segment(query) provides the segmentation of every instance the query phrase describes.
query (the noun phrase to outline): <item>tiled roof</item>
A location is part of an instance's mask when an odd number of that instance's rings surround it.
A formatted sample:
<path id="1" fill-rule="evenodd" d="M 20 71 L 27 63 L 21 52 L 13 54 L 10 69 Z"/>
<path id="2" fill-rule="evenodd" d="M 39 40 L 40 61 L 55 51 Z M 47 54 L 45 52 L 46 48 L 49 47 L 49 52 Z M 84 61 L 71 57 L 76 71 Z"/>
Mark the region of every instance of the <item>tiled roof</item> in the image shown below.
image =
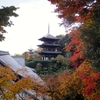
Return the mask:
<path id="1" fill-rule="evenodd" d="M 26 66 L 23 66 L 19 63 L 14 58 L 10 56 L 8 52 L 5 52 L 5 51 L 0 51 L 0 61 L 2 64 L 6 64 L 9 65 L 9 66 L 14 72 L 18 71 L 18 74 L 24 77 L 26 77 L 26 76 L 31 76 L 32 79 L 33 81 L 42 82 L 42 85 L 44 83 L 43 80 L 35 72 L 32 71 L 32 69 Z M 25 72 L 23 72 L 23 70 L 20 69 L 25 69 Z M 3 55 L 1 55 L 2 53 Z M 8 53 L 8 54 L 7 53 Z M 19 71 L 18 71 L 19 70 Z M 36 79 L 36 80 L 35 80 Z"/>
<path id="2" fill-rule="evenodd" d="M 55 37 L 48 33 L 48 34 L 39 39 L 40 40 L 52 39 L 53 40 L 59 40 L 59 38 Z"/>
<path id="3" fill-rule="evenodd" d="M 41 54 L 54 54 L 52 55 L 62 54 L 62 52 L 58 51 L 48 51 L 44 50 L 39 53 Z"/>
<path id="4" fill-rule="evenodd" d="M 42 47 L 60 47 L 62 45 L 58 44 L 48 44 L 44 43 L 40 45 L 37 46 Z"/>
<path id="5" fill-rule="evenodd" d="M 0 56 L 3 55 L 8 55 L 10 53 L 6 51 L 1 51 L 0 49 Z"/>
<path id="6" fill-rule="evenodd" d="M 48 33 L 48 34 L 43 37 L 50 38 L 55 38 L 55 37 Z"/>

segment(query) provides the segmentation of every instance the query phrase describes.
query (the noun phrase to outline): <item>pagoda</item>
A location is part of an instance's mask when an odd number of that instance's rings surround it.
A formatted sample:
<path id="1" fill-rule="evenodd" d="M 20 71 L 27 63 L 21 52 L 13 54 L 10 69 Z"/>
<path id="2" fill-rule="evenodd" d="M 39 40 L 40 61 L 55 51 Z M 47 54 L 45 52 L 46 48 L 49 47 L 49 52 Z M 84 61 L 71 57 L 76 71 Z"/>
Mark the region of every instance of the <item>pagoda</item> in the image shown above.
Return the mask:
<path id="1" fill-rule="evenodd" d="M 38 53 L 42 56 L 42 60 L 54 59 L 57 55 L 62 54 L 62 53 L 59 49 L 59 47 L 62 45 L 58 44 L 57 45 L 57 40 L 58 42 L 59 38 L 55 37 L 50 34 L 49 33 L 49 27 L 48 30 L 48 34 L 37 40 L 39 40 L 43 42 L 40 46 L 39 44 L 38 46 L 43 49 Z"/>

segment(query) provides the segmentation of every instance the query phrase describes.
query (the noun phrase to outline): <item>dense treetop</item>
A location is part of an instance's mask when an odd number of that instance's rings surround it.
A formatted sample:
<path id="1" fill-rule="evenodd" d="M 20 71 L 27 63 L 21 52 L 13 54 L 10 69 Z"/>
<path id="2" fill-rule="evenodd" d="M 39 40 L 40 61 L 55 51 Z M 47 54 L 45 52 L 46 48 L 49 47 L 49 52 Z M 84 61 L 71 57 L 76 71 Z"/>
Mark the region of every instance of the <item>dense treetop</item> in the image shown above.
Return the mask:
<path id="1" fill-rule="evenodd" d="M 91 11 L 92 11 L 94 6 L 98 4 L 100 4 L 100 1 L 98 0 L 49 0 L 52 4 L 56 5 L 55 13 L 56 11 L 58 13 L 58 17 L 61 18 L 63 18 L 63 20 L 62 24 L 66 25 L 64 26 L 69 25 L 76 22 L 83 22 L 90 18 L 92 13 Z"/>
<path id="2" fill-rule="evenodd" d="M 10 26 L 13 25 L 12 20 L 11 22 L 10 17 L 16 17 L 19 15 L 14 12 L 19 8 L 13 7 L 15 6 L 6 7 L 2 6 L 2 8 L 0 10 L 0 41 L 4 40 L 5 37 L 3 37 L 5 36 L 2 34 L 7 32 L 4 27 Z"/>

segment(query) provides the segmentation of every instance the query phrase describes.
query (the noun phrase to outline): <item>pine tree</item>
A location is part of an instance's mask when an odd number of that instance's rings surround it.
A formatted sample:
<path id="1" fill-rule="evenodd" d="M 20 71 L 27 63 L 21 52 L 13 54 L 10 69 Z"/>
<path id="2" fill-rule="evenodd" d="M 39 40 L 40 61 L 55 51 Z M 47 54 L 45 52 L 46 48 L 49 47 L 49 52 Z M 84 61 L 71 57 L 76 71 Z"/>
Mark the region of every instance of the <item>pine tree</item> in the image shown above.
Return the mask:
<path id="1" fill-rule="evenodd" d="M 12 20 L 11 22 L 10 17 L 16 17 L 19 15 L 14 12 L 15 11 L 19 8 L 13 7 L 15 6 L 6 7 L 2 6 L 2 8 L 0 10 L 0 41 L 4 40 L 5 38 L 3 33 L 7 33 L 7 32 L 4 27 L 10 26 L 9 27 L 14 24 L 12 22 Z"/>

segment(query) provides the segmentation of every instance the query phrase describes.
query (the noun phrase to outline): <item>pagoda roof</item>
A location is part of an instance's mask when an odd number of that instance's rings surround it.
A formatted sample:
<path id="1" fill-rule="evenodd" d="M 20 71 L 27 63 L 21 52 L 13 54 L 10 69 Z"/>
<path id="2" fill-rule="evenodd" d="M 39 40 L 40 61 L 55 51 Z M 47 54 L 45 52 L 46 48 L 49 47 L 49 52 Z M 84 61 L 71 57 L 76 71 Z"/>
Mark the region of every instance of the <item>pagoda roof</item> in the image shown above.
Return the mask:
<path id="1" fill-rule="evenodd" d="M 60 47 L 62 45 L 58 44 L 50 44 L 44 43 L 40 45 L 37 46 L 42 47 Z"/>
<path id="2" fill-rule="evenodd" d="M 59 38 L 55 37 L 48 33 L 48 34 L 39 39 L 39 40 L 44 41 L 48 39 L 51 40 L 59 40 Z"/>
<path id="3" fill-rule="evenodd" d="M 62 52 L 58 51 L 48 51 L 44 50 L 39 53 L 40 54 L 51 55 L 55 55 L 62 54 Z"/>

